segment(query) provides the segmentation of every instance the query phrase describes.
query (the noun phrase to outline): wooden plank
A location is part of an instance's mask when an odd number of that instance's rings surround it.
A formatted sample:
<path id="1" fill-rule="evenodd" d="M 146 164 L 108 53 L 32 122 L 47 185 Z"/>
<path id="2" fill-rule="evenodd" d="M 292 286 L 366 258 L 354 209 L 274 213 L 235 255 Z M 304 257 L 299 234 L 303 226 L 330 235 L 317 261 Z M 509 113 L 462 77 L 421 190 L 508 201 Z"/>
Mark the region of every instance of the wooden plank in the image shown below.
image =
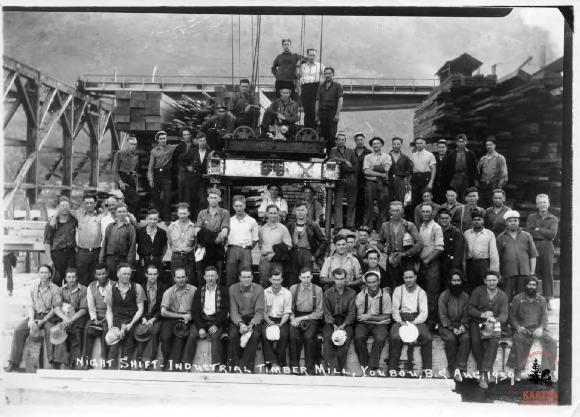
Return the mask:
<path id="1" fill-rule="evenodd" d="M 132 130 L 145 130 L 145 109 L 137 108 L 131 108 L 130 121 L 130 126 Z"/>
<path id="2" fill-rule="evenodd" d="M 145 92 L 139 91 L 135 91 L 131 93 L 130 102 L 130 107 L 133 108 L 145 108 L 146 104 L 146 97 L 147 93 Z"/>
<path id="3" fill-rule="evenodd" d="M 4 128 L 6 128 L 12 118 L 18 109 L 22 101 L 21 101 L 20 97 L 17 96 L 15 100 L 11 103 L 9 108 L 6 110 L 4 118 Z"/>
<path id="4" fill-rule="evenodd" d="M 11 90 L 12 86 L 14 85 L 15 81 L 18 76 L 18 72 L 13 72 L 9 75 L 7 80 L 5 80 L 4 85 L 4 98 L 6 98 Z"/>
<path id="5" fill-rule="evenodd" d="M 25 110 L 27 118 L 37 127 L 37 116 L 36 111 L 32 104 L 33 99 L 29 98 L 26 89 L 26 83 L 23 81 L 21 76 L 17 76 L 15 82 L 17 89 L 23 105 L 24 110 Z"/>

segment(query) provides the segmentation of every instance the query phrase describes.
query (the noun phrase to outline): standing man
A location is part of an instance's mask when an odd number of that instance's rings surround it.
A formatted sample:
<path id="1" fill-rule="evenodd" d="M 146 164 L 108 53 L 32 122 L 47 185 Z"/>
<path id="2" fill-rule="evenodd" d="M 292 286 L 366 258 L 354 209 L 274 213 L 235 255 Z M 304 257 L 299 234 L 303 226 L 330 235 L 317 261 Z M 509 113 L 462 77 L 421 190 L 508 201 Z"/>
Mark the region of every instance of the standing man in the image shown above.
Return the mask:
<path id="1" fill-rule="evenodd" d="M 92 359 L 92 353 L 95 339 L 99 337 L 101 348 L 101 358 L 106 361 L 108 357 L 109 346 L 105 341 L 105 337 L 108 331 L 108 326 L 106 318 L 107 306 L 105 300 L 107 292 L 111 292 L 111 282 L 108 276 L 105 264 L 100 263 L 96 265 L 94 272 L 94 279 L 87 288 L 86 295 L 89 319 L 86 324 L 84 331 L 83 352 L 83 357 L 87 360 Z M 88 364 L 87 368 L 92 367 Z"/>
<path id="2" fill-rule="evenodd" d="M 335 146 L 335 139 L 337 131 L 337 127 L 343 103 L 343 89 L 341 84 L 333 80 L 334 74 L 334 68 L 328 66 L 324 71 L 324 76 L 325 82 L 319 86 L 315 107 L 315 122 L 319 124 L 319 130 L 320 134 L 325 140 L 327 152 Z"/>
<path id="3" fill-rule="evenodd" d="M 453 187 L 450 186 L 445 189 L 445 194 L 446 202 L 441 205 L 441 209 L 445 209 L 448 210 L 451 216 L 451 221 L 452 225 L 461 230 L 462 216 L 464 213 L 463 208 L 463 204 L 457 202 L 457 190 Z"/>
<path id="4" fill-rule="evenodd" d="M 439 222 L 443 233 L 444 249 L 440 259 L 440 273 L 441 281 L 446 282 L 450 276 L 452 270 L 463 270 L 465 247 L 465 243 L 463 235 L 460 230 L 451 224 L 451 213 L 446 209 L 441 209 L 438 214 Z"/>
<path id="5" fill-rule="evenodd" d="M 368 272 L 362 277 L 367 287 L 356 295 L 357 319 L 354 338 L 356 351 L 359 361 L 361 367 L 369 367 L 370 371 L 379 369 L 379 362 L 382 351 L 388 335 L 388 324 L 390 323 L 391 309 L 391 301 L 390 296 L 386 289 L 379 288 L 380 278 L 379 274 L 375 272 Z M 372 346 L 370 357 L 367 347 L 367 340 L 369 333 L 372 333 L 374 340 Z"/>
<path id="6" fill-rule="evenodd" d="M 127 146 L 122 150 L 116 151 L 113 162 L 113 173 L 115 184 L 117 184 L 122 192 L 129 211 L 137 218 L 139 218 L 139 196 L 137 193 L 137 170 L 139 161 L 139 157 L 136 152 L 137 146 L 137 138 L 132 136 L 126 139 Z"/>
<path id="7" fill-rule="evenodd" d="M 191 184 L 189 184 L 191 163 L 189 156 L 191 149 L 194 145 L 191 128 L 186 126 L 180 130 L 180 135 L 181 141 L 180 143 L 174 152 L 173 156 L 175 165 L 177 165 L 178 177 L 178 201 L 190 202 L 191 198 Z"/>
<path id="8" fill-rule="evenodd" d="M 241 79 L 239 83 L 239 91 L 234 94 L 230 102 L 228 110 L 235 116 L 235 127 L 244 126 L 248 126 L 254 129 L 258 126 L 258 121 L 260 114 L 260 107 L 259 102 L 255 94 L 250 91 L 250 81 L 247 79 Z"/>
<path id="9" fill-rule="evenodd" d="M 267 214 L 268 220 L 266 224 L 260 227 L 258 235 L 261 255 L 259 265 L 260 284 L 265 288 L 268 286 L 268 281 L 274 269 L 284 271 L 284 264 L 288 257 L 288 252 L 292 247 L 292 239 L 287 228 L 279 222 L 279 211 L 276 205 L 272 204 L 267 207 Z M 284 260 L 284 251 L 286 256 Z"/>
<path id="10" fill-rule="evenodd" d="M 536 271 L 538 276 L 542 281 L 542 293 L 546 300 L 548 310 L 551 310 L 550 301 L 553 296 L 553 280 L 554 248 L 553 241 L 558 233 L 558 218 L 554 215 L 549 213 L 550 202 L 547 194 L 539 194 L 536 198 L 536 204 L 538 211 L 529 215 L 526 222 L 526 228 L 533 238 L 538 254 Z"/>
<path id="11" fill-rule="evenodd" d="M 76 241 L 76 234 L 78 222 L 76 218 L 71 214 L 70 206 L 70 202 L 67 197 L 63 196 L 59 198 L 59 203 L 56 210 L 56 215 L 51 218 L 45 227 L 44 236 L 44 248 L 48 264 L 54 266 L 54 275 L 52 280 L 57 286 L 61 286 L 64 278 L 66 269 L 76 267 L 75 257 Z"/>
<path id="12" fill-rule="evenodd" d="M 85 195 L 83 198 L 83 207 L 76 211 L 70 213 L 77 218 L 77 245 L 76 262 L 78 278 L 79 283 L 85 286 L 89 285 L 94 272 L 95 267 L 99 260 L 102 239 L 101 226 L 103 215 L 95 210 L 96 204 L 96 199 L 94 195 Z"/>
<path id="13" fill-rule="evenodd" d="M 174 275 L 174 280 L 175 284 L 164 292 L 161 303 L 161 317 L 163 317 L 163 321 L 160 333 L 161 345 L 165 369 L 181 369 L 176 364 L 192 364 L 195 356 L 197 340 L 197 333 L 192 325 L 192 307 L 194 295 L 196 291 L 196 287 L 192 285 L 188 284 L 188 279 L 185 268 L 181 267 L 176 267 Z"/>
<path id="14" fill-rule="evenodd" d="M 217 152 L 222 152 L 224 145 L 224 139 L 231 137 L 235 127 L 235 123 L 236 119 L 234 115 L 228 112 L 226 106 L 222 104 L 217 104 L 215 107 L 215 115 L 208 118 L 202 123 L 197 134 L 198 139 L 206 134 L 208 147 Z"/>
<path id="15" fill-rule="evenodd" d="M 434 155 L 436 162 L 436 175 L 433 188 L 434 201 L 440 204 L 445 203 L 445 190 L 449 185 L 449 179 L 447 178 L 443 179 L 442 177 L 443 167 L 446 162 L 447 156 L 447 140 L 443 139 L 439 139 L 437 143 L 437 151 Z"/>
<path id="16" fill-rule="evenodd" d="M 462 382 L 461 372 L 467 372 L 467 363 L 470 352 L 469 319 L 468 311 L 469 295 L 464 291 L 463 284 L 463 274 L 457 269 L 450 272 L 449 284 L 447 289 L 441 294 L 438 300 L 439 334 L 444 343 L 445 352 L 447 360 L 447 367 L 449 375 L 453 375 L 456 382 Z"/>
<path id="17" fill-rule="evenodd" d="M 296 220 L 288 224 L 288 230 L 292 240 L 292 248 L 290 252 L 288 286 L 294 285 L 299 283 L 299 271 L 306 267 L 312 271 L 315 261 L 319 264 L 324 257 L 328 243 L 327 239 L 319 225 L 308 220 L 307 213 L 306 202 L 300 202 L 295 206 L 296 214 Z"/>
<path id="18" fill-rule="evenodd" d="M 488 270 L 498 271 L 500 263 L 496 242 L 493 232 L 483 227 L 483 221 L 484 213 L 482 209 L 477 209 L 471 212 L 473 227 L 463 233 L 464 237 L 466 250 L 466 268 L 467 290 L 470 294 L 475 288 L 484 284 L 485 277 Z"/>
<path id="19" fill-rule="evenodd" d="M 306 184 L 302 189 L 305 205 L 306 203 L 306 219 L 313 223 L 315 223 L 320 226 L 320 222 L 324 215 L 324 209 L 322 205 L 315 197 L 315 190 L 310 184 Z M 295 219 L 296 214 L 297 206 L 295 206 L 292 213 Z"/>
<path id="20" fill-rule="evenodd" d="M 421 283 L 427 294 L 428 304 L 428 314 L 427 325 L 433 330 L 437 319 L 437 301 L 440 294 L 440 267 L 439 256 L 444 252 L 444 239 L 441 227 L 433 219 L 433 209 L 431 205 L 426 204 L 422 208 L 421 212 L 423 221 L 419 229 L 419 235 L 423 245 L 420 257 L 421 261 L 420 274 Z"/>
<path id="21" fill-rule="evenodd" d="M 171 251 L 171 276 L 175 275 L 176 267 L 184 268 L 190 284 L 195 282 L 195 265 L 194 246 L 196 238 L 195 227 L 194 223 L 190 219 L 189 205 L 186 203 L 178 203 L 177 208 L 178 220 L 170 224 L 167 230 L 167 234 L 168 246 Z"/>
<path id="22" fill-rule="evenodd" d="M 173 154 L 178 145 L 167 145 L 167 133 L 164 131 L 158 131 L 155 136 L 155 140 L 157 144 L 151 151 L 147 175 L 148 181 L 151 188 L 151 193 L 152 205 L 161 213 L 161 217 L 168 226 L 170 221 L 171 203 L 172 179 L 171 174 L 172 170 Z"/>
<path id="23" fill-rule="evenodd" d="M 387 258 L 386 265 L 387 274 L 393 279 L 396 285 L 403 285 L 403 268 L 407 267 L 405 260 L 413 258 L 422 251 L 423 244 L 416 226 L 412 223 L 402 218 L 403 214 L 403 204 L 397 200 L 390 203 L 390 221 L 383 223 L 379 233 L 378 244 Z M 404 239 L 407 234 L 411 236 L 413 243 L 408 249 L 404 243 Z"/>
<path id="24" fill-rule="evenodd" d="M 357 310 L 356 307 L 356 292 L 351 288 L 347 287 L 347 278 L 346 271 L 341 268 L 332 270 L 334 285 L 325 291 L 323 304 L 324 318 L 323 336 L 324 344 L 324 359 L 328 368 L 340 372 L 344 371 L 347 359 L 349 347 L 353 336 Z M 342 343 L 336 344 L 333 335 L 340 330 L 345 331 L 345 339 Z"/>
<path id="25" fill-rule="evenodd" d="M 299 110 L 298 105 L 291 97 L 291 90 L 287 88 L 282 88 L 280 91 L 280 97 L 272 102 L 270 106 L 265 110 L 261 126 L 262 136 L 266 137 L 270 129 L 269 129 L 271 125 L 287 125 L 290 130 L 289 134 L 293 137 L 292 133 L 296 134 L 294 125 L 299 121 Z"/>
<path id="26" fill-rule="evenodd" d="M 275 86 L 276 96 L 279 97 L 282 89 L 285 88 L 291 91 L 293 97 L 295 93 L 295 83 L 300 63 L 304 60 L 304 57 L 299 54 L 290 52 L 291 44 L 291 39 L 282 39 L 281 44 L 282 44 L 283 52 L 276 57 L 273 63 L 271 70 L 276 79 Z"/>
<path id="27" fill-rule="evenodd" d="M 376 198 L 379 211 L 379 223 L 387 222 L 386 209 L 389 200 L 388 185 L 388 177 L 391 164 L 391 156 L 383 152 L 384 140 L 379 137 L 373 137 L 369 142 L 373 152 L 365 156 L 363 164 L 363 172 L 366 178 L 365 187 L 365 212 L 363 220 L 363 224 L 370 227 L 370 219 L 374 204 Z"/>
<path id="28" fill-rule="evenodd" d="M 361 132 L 357 132 L 354 137 L 355 145 L 354 151 L 357 158 L 357 163 L 355 166 L 355 173 L 357 180 L 358 187 L 357 188 L 357 197 L 355 219 L 356 226 L 359 227 L 363 224 L 363 219 L 365 211 L 365 176 L 363 171 L 364 157 L 373 152 L 365 146 L 365 135 Z"/>
<path id="29" fill-rule="evenodd" d="M 508 179 L 508 174 L 507 165 L 505 157 L 496 152 L 496 138 L 492 135 L 488 135 L 485 141 L 485 144 L 487 152 L 479 161 L 477 166 L 480 173 L 479 189 L 481 194 L 482 205 L 487 206 L 491 205 L 492 194 L 493 190 L 500 188 L 503 189 Z"/>
<path id="30" fill-rule="evenodd" d="M 537 295 L 538 279 L 534 276 L 528 276 L 526 280 L 524 291 L 515 296 L 512 302 L 509 316 L 512 328 L 514 329 L 513 344 L 506 366 L 514 369 L 514 378 L 517 382 L 521 380 L 521 371 L 525 368 L 532 344 L 534 339 L 540 339 L 542 344 L 542 373 L 547 369 L 552 373 L 555 369 L 555 360 L 557 356 L 557 343 L 552 337 L 548 329 L 548 316 L 546 300 L 541 295 Z"/>
<path id="31" fill-rule="evenodd" d="M 147 265 L 155 265 L 159 274 L 163 273 L 163 267 L 162 260 L 167 250 L 167 236 L 166 231 L 158 227 L 159 213 L 156 209 L 149 209 L 147 217 L 147 225 L 137 230 L 137 252 L 139 256 L 139 262 L 137 270 L 137 282 L 144 286 Z"/>
<path id="32" fill-rule="evenodd" d="M 416 152 L 412 153 L 410 158 L 413 164 L 413 172 L 411 177 L 412 193 L 412 206 L 413 208 L 420 203 L 423 191 L 428 190 L 432 190 L 436 173 L 436 161 L 434 155 L 425 149 L 426 142 L 424 136 L 417 136 L 414 141 Z"/>
<path id="33" fill-rule="evenodd" d="M 481 207 L 478 206 L 479 195 L 477 188 L 471 187 L 466 190 L 465 197 L 465 205 L 459 209 L 461 222 L 460 227 L 461 231 L 464 232 L 472 227 L 472 211 L 481 211 L 485 214 L 485 210 Z"/>
<path id="34" fill-rule="evenodd" d="M 513 299 L 514 295 L 523 291 L 525 278 L 531 275 L 535 275 L 536 265 L 536 260 L 538 253 L 531 235 L 519 227 L 519 212 L 510 209 L 504 216 L 506 223 L 506 230 L 499 235 L 496 240 L 500 263 L 500 271 L 503 281 L 504 291 L 510 301 Z"/>
<path id="35" fill-rule="evenodd" d="M 345 284 L 346 286 L 358 288 L 362 283 L 362 273 L 360 264 L 356 257 L 352 254 L 347 252 L 347 237 L 341 234 L 338 234 L 332 239 L 335 246 L 335 251 L 331 256 L 326 258 L 320 272 L 320 282 L 321 286 L 332 286 L 335 282 L 335 276 L 334 272 L 338 269 L 344 271 L 345 277 Z"/>
<path id="36" fill-rule="evenodd" d="M 230 340 L 229 347 L 229 361 L 234 366 L 239 366 L 243 372 L 247 371 L 254 372 L 256 349 L 261 337 L 261 323 L 263 319 L 265 306 L 264 295 L 264 291 L 262 287 L 252 282 L 253 280 L 251 268 L 244 267 L 240 271 L 239 279 L 241 281 L 229 287 L 230 313 L 230 317 L 231 321 L 229 331 Z"/>
<path id="37" fill-rule="evenodd" d="M 309 375 L 315 374 L 315 364 L 318 345 L 317 332 L 320 325 L 320 321 L 323 317 L 323 292 L 320 287 L 312 283 L 313 274 L 311 270 L 303 267 L 300 271 L 300 284 L 295 284 L 290 287 L 290 292 L 292 296 L 292 313 L 290 317 L 290 324 L 291 324 L 289 336 L 290 340 L 289 355 L 291 368 L 299 366 L 302 346 L 304 345 L 304 354 L 306 370 Z"/>
<path id="38" fill-rule="evenodd" d="M 207 185 L 207 181 L 203 176 L 207 171 L 207 166 L 208 160 L 213 151 L 207 145 L 207 141 L 206 134 L 202 132 L 197 136 L 197 145 L 193 145 L 186 150 L 185 153 L 179 156 L 180 170 L 180 184 L 179 188 L 180 202 L 184 202 L 189 203 L 192 220 L 196 218 L 201 207 L 205 207 L 206 194 L 205 190 Z"/>
<path id="39" fill-rule="evenodd" d="M 210 265 L 216 267 L 218 274 L 218 278 L 221 282 L 222 271 L 225 254 L 225 244 L 228 236 L 230 225 L 230 219 L 229 212 L 219 206 L 221 199 L 221 191 L 217 188 L 212 188 L 208 190 L 208 208 L 199 212 L 195 227 L 195 233 L 197 237 L 198 248 L 200 246 L 205 247 L 205 254 L 202 260 L 196 263 L 197 277 L 197 286 L 202 286 L 204 282 L 203 275 L 206 267 Z"/>
<path id="40" fill-rule="evenodd" d="M 445 185 L 453 186 L 458 192 L 459 196 L 463 196 L 468 187 L 477 186 L 479 175 L 476 156 L 473 152 L 466 148 L 467 138 L 465 134 L 457 134 L 456 141 L 457 148 L 449 154 L 442 166 L 441 178 Z"/>
<path id="41" fill-rule="evenodd" d="M 346 135 L 343 133 L 338 133 L 336 137 L 336 146 L 331 149 L 329 153 L 329 159 L 336 161 L 340 164 L 341 181 L 337 182 L 334 195 L 334 227 L 338 230 L 343 228 L 343 210 L 342 203 L 344 195 L 346 194 L 347 206 L 346 227 L 352 230 L 355 228 L 355 219 L 357 188 L 357 177 L 355 171 L 355 167 L 358 161 L 354 150 L 346 147 Z"/>
<path id="42" fill-rule="evenodd" d="M 144 302 L 146 298 L 143 288 L 138 284 L 131 282 L 131 266 L 127 263 L 120 263 L 117 267 L 116 272 L 118 281 L 111 285 L 110 290 L 106 291 L 105 302 L 107 307 L 106 314 L 107 324 L 109 331 L 114 327 L 120 330 L 122 340 L 110 346 L 108 358 L 112 364 L 112 369 L 118 369 L 119 365 L 118 359 L 120 351 L 125 361 L 129 361 L 133 353 L 134 345 L 134 333 L 135 327 L 144 312 Z"/>
<path id="43" fill-rule="evenodd" d="M 115 222 L 109 225 L 106 230 L 98 261 L 106 264 L 110 279 L 116 280 L 118 265 L 122 263 L 127 263 L 130 267 L 135 264 L 136 256 L 136 233 L 135 228 L 129 221 L 127 217 L 127 206 L 121 203 L 117 205 L 115 213 Z"/>
<path id="44" fill-rule="evenodd" d="M 265 305 L 264 320 L 262 324 L 262 344 L 264 351 L 264 360 L 267 369 L 275 371 L 287 364 L 286 360 L 289 335 L 289 321 L 292 310 L 292 296 L 289 290 L 282 286 L 282 271 L 274 269 L 270 278 L 271 286 L 264 290 L 264 297 Z M 279 329 L 279 339 L 276 341 L 268 339 L 268 333 L 267 328 L 271 326 L 277 326 Z M 276 345 L 274 348 L 274 341 Z"/>
<path id="45" fill-rule="evenodd" d="M 392 149 L 389 154 L 390 154 L 392 162 L 389 172 L 389 176 L 390 196 L 393 201 L 403 201 L 406 193 L 409 187 L 409 180 L 411 176 L 413 165 L 410 158 L 401 151 L 403 139 L 399 137 L 392 137 Z"/>
<path id="46" fill-rule="evenodd" d="M 304 123 L 305 127 L 316 128 L 315 119 L 315 108 L 317 92 L 321 82 L 321 78 L 324 71 L 324 66 L 319 62 L 315 62 L 317 53 L 316 49 L 311 48 L 307 50 L 307 61 L 299 66 L 299 77 L 302 105 L 304 112 Z"/>
<path id="47" fill-rule="evenodd" d="M 255 219 L 245 213 L 246 203 L 246 198 L 242 195 L 237 195 L 233 197 L 233 207 L 235 212 L 234 216 L 230 218 L 230 229 L 227 241 L 228 245 L 226 255 L 226 285 L 228 288 L 235 283 L 242 267 L 251 268 L 252 264 L 252 250 L 258 242 L 259 238 L 259 228 Z"/>
<path id="48" fill-rule="evenodd" d="M 205 285 L 202 285 L 194 294 L 192 310 L 192 320 L 199 339 L 204 339 L 209 338 L 211 342 L 211 352 L 212 364 L 225 364 L 225 360 L 222 345 L 222 336 L 226 326 L 229 309 L 229 295 L 225 288 L 218 283 L 218 274 L 216 268 L 212 266 L 207 266 L 204 272 Z"/>
<path id="49" fill-rule="evenodd" d="M 424 290 L 417 285 L 417 276 L 413 268 L 406 268 L 403 272 L 404 284 L 395 288 L 392 299 L 392 314 L 393 324 L 391 330 L 390 337 L 389 370 L 399 370 L 399 361 L 403 344 L 399 332 L 401 326 L 411 323 L 417 327 L 419 334 L 416 343 L 421 346 L 422 369 L 425 371 L 432 368 L 432 336 L 425 322 L 428 316 L 428 305 L 427 296 Z"/>
<path id="50" fill-rule="evenodd" d="M 505 191 L 501 189 L 497 189 L 493 191 L 493 205 L 485 210 L 484 221 L 484 226 L 491 231 L 497 236 L 505 230 L 506 226 L 504 216 L 512 208 L 505 206 L 506 195 L 505 197 Z"/>

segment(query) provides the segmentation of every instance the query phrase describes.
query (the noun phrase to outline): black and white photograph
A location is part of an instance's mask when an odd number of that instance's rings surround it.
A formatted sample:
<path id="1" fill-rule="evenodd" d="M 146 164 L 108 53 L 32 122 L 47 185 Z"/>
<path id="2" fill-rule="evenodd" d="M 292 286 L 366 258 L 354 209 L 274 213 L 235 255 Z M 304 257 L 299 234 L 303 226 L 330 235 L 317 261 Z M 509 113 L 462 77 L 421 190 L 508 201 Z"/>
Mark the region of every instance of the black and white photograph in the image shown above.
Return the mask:
<path id="1" fill-rule="evenodd" d="M 2 251 L 4 270 L 0 288 L 2 310 L 0 379 L 5 415 L 167 415 L 173 411 L 254 414 L 258 412 L 356 415 L 360 411 L 447 414 L 573 415 L 579 389 L 574 382 L 573 291 L 579 289 L 573 273 L 573 116 L 574 6 L 549 2 L 525 4 L 402 2 L 391 5 L 374 2 L 344 3 L 202 2 L 155 4 L 121 2 L 117 4 L 17 2 L 2 4 L 3 87 Z"/>

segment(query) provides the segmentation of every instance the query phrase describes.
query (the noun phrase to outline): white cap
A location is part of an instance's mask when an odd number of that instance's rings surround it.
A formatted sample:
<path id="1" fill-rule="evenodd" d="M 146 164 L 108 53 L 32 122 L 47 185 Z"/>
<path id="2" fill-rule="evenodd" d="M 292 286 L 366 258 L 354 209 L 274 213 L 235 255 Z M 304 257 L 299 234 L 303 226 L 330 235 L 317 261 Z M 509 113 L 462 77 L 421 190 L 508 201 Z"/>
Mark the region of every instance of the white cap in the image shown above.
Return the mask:
<path id="1" fill-rule="evenodd" d="M 518 211 L 514 210 L 509 210 L 503 215 L 504 220 L 506 220 L 510 218 L 520 218 L 520 215 Z"/>

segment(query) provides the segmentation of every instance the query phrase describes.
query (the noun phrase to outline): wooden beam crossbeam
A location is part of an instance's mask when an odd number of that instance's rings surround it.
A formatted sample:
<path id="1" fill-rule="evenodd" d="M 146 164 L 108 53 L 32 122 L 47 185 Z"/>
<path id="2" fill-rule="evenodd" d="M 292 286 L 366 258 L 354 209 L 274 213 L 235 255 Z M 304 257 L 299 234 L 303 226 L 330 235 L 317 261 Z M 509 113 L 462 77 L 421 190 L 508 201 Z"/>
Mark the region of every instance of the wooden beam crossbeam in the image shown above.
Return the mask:
<path id="1" fill-rule="evenodd" d="M 15 101 L 11 103 L 9 108 L 7 110 L 4 117 L 4 128 L 6 128 L 12 118 L 18 109 L 21 103 L 22 103 L 20 97 L 17 97 Z"/>
<path id="2" fill-rule="evenodd" d="M 36 127 L 38 127 L 37 120 L 37 115 L 35 111 L 32 103 L 27 93 L 26 88 L 26 83 L 22 79 L 22 77 L 18 75 L 16 78 L 15 83 L 25 111 L 28 119 Z"/>
<path id="3" fill-rule="evenodd" d="M 6 98 L 11 90 L 12 86 L 13 86 L 15 81 L 18 76 L 18 72 L 11 72 L 11 74 L 9 75 L 7 80 L 5 80 L 4 85 L 4 98 Z"/>
<path id="4" fill-rule="evenodd" d="M 55 87 L 52 90 L 47 96 L 42 105 L 39 115 L 40 119 L 39 124 L 41 126 L 49 112 L 51 106 L 58 91 Z"/>

